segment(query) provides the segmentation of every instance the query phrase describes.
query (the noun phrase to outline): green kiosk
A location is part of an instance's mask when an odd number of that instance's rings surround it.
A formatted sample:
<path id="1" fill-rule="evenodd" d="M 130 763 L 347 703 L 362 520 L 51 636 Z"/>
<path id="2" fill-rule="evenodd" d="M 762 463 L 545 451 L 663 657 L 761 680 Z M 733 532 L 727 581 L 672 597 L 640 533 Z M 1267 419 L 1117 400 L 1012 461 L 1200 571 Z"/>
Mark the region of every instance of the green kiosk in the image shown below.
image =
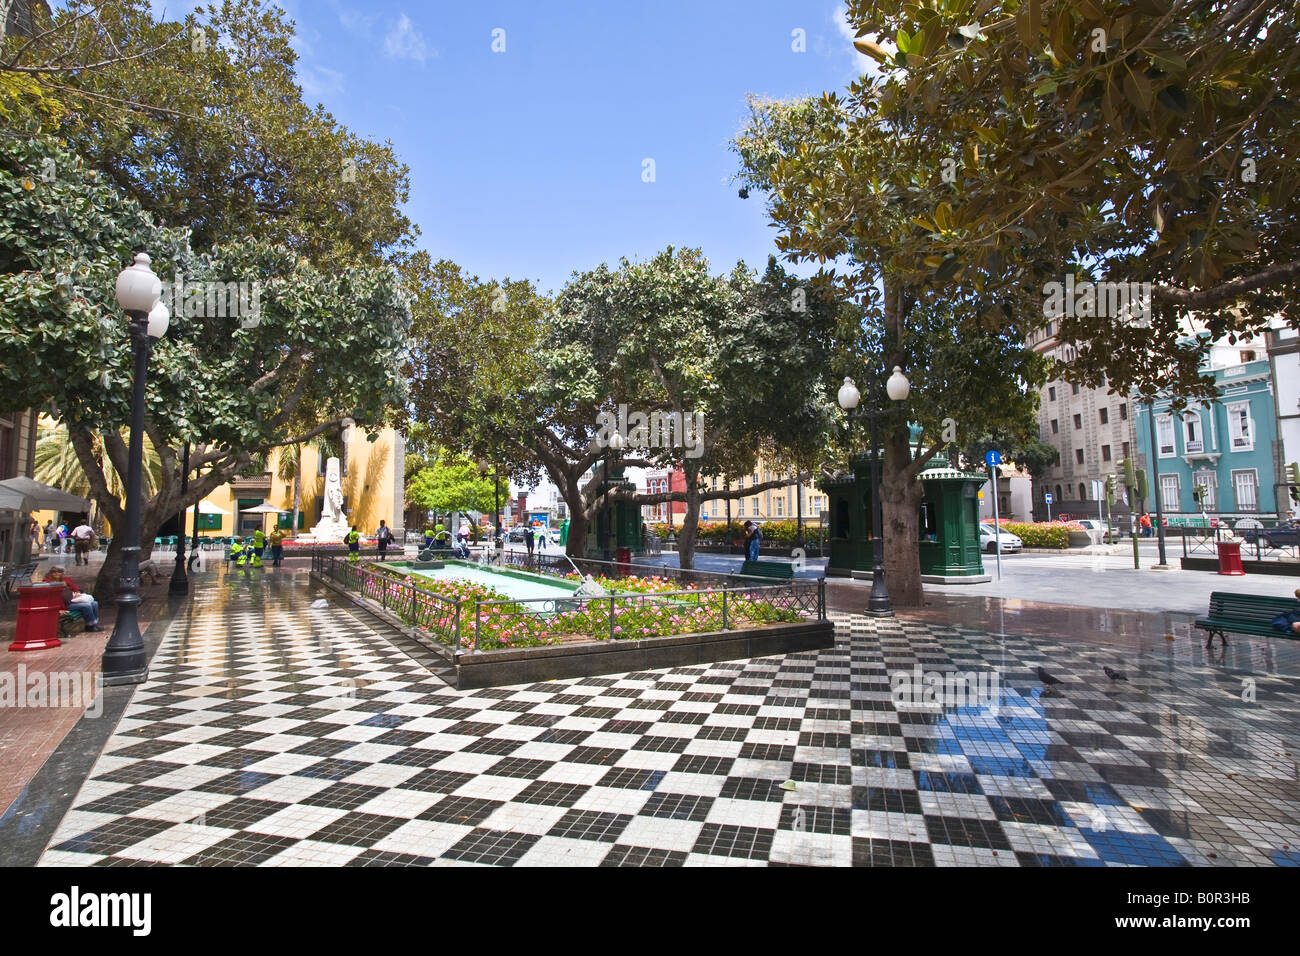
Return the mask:
<path id="1" fill-rule="evenodd" d="M 585 550 L 586 557 L 597 559 L 605 558 L 608 547 L 608 560 L 615 560 L 621 548 L 635 554 L 642 550 L 641 517 L 640 508 L 632 503 L 621 501 L 599 509 L 594 520 L 588 523 Z M 616 468 L 609 474 L 608 485 L 613 489 L 635 489 L 634 484 L 626 479 L 623 468 Z"/>
<path id="2" fill-rule="evenodd" d="M 979 541 L 978 492 L 988 479 L 982 473 L 961 471 L 951 467 L 947 456 L 940 452 L 920 475 L 924 495 L 920 506 L 918 547 L 923 582 L 930 583 L 982 583 L 992 579 L 983 569 Z M 874 561 L 872 546 L 871 455 L 863 454 L 851 459 L 852 473 L 821 481 L 818 487 L 827 494 L 830 513 L 827 575 L 871 579 Z"/>

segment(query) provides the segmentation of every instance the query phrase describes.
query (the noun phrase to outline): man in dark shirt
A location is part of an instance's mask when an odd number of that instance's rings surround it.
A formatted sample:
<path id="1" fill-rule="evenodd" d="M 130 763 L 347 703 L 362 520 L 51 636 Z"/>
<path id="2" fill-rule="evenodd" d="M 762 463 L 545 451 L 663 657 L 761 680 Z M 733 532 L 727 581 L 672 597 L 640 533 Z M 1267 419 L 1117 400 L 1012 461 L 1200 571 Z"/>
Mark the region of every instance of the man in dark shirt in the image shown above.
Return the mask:
<path id="1" fill-rule="evenodd" d="M 1294 592 L 1297 599 L 1297 605 L 1294 609 L 1281 613 L 1274 618 L 1272 622 L 1274 629 L 1283 632 L 1289 632 L 1294 635 L 1300 635 L 1300 588 Z"/>

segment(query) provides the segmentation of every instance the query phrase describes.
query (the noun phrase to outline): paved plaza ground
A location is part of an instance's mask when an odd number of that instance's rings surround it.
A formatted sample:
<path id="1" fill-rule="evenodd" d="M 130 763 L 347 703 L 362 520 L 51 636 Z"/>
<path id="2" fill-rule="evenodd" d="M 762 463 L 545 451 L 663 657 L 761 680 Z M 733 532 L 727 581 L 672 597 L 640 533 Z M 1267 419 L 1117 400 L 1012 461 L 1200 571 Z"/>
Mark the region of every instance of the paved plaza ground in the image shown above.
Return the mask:
<path id="1" fill-rule="evenodd" d="M 304 569 L 285 568 L 248 579 L 217 568 L 196 576 L 193 600 L 155 622 L 148 637 L 160 641 L 148 682 L 136 688 L 111 735 L 83 720 L 0 821 L 0 845 L 13 833 L 7 862 L 71 865 L 241 864 L 246 865 L 904 865 L 913 866 L 1300 865 L 1300 788 L 1295 770 L 1300 710 L 1300 644 L 1242 638 L 1211 652 L 1187 629 L 1166 639 L 1168 617 L 941 595 L 926 609 L 883 620 L 837 610 L 835 648 L 786 656 L 461 692 L 434 678 L 418 644 L 313 585 Z M 944 709 L 893 700 L 890 674 L 954 671 L 998 674 L 991 701 Z M 88 777 L 71 785 L 53 772 L 66 751 L 83 754 Z M 1065 681 L 1058 696 L 1044 696 L 1038 666 Z M 1102 667 L 1125 669 L 1128 681 L 1111 682 Z M 91 729 L 102 737 L 86 754 Z"/>

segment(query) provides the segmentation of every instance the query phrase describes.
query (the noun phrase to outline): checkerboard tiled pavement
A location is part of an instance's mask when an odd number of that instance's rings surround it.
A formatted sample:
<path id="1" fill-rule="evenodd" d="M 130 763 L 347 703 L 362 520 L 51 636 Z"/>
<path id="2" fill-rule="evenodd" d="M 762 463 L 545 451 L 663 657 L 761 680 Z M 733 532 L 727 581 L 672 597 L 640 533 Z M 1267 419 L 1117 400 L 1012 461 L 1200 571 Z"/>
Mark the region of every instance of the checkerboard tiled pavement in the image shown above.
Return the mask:
<path id="1" fill-rule="evenodd" d="M 1295 780 L 1300 678 L 1254 674 L 1256 701 L 1241 700 L 1242 674 L 1171 657 L 1128 660 L 1129 682 L 1114 685 L 1101 674 L 1102 663 L 1118 664 L 1114 650 L 1087 643 L 1042 643 L 1031 636 L 996 636 L 967 628 L 840 616 L 835 649 L 772 658 L 464 692 L 451 690 L 394 645 L 384 627 L 355 609 L 307 607 L 312 595 L 301 581 L 265 600 L 234 585 L 201 590 L 189 615 L 173 621 L 150 671 L 42 859 L 42 864 L 353 865 L 767 865 L 1300 865 L 1300 788 Z M 926 708 L 891 701 L 889 673 L 997 668 L 1002 679 L 996 716 L 986 707 Z M 1033 672 L 1039 663 L 1066 682 L 1061 696 L 1044 698 Z"/>

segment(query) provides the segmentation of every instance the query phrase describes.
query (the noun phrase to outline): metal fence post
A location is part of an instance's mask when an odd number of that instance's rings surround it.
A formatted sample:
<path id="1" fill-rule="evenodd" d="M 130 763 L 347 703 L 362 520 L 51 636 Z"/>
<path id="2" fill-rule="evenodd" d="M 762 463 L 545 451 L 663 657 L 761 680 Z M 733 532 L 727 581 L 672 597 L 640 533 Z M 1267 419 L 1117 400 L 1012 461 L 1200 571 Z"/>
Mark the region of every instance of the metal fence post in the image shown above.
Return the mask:
<path id="1" fill-rule="evenodd" d="M 826 620 L 826 594 L 825 590 L 826 582 L 824 577 L 818 580 L 818 620 Z"/>
<path id="2" fill-rule="evenodd" d="M 614 640 L 615 616 L 615 599 L 612 595 L 609 600 L 610 600 L 609 633 L 610 641 Z"/>
<path id="3" fill-rule="evenodd" d="M 454 619 L 455 633 L 454 650 L 459 651 L 461 643 L 461 602 L 458 600 L 455 605 L 455 612 Z"/>
<path id="4" fill-rule="evenodd" d="M 727 600 L 728 589 L 724 586 L 722 590 L 722 630 L 724 631 L 728 629 Z"/>
<path id="5" fill-rule="evenodd" d="M 480 616 L 479 599 L 475 597 L 475 611 L 474 634 L 474 643 L 473 650 L 477 653 L 479 646 Z"/>

